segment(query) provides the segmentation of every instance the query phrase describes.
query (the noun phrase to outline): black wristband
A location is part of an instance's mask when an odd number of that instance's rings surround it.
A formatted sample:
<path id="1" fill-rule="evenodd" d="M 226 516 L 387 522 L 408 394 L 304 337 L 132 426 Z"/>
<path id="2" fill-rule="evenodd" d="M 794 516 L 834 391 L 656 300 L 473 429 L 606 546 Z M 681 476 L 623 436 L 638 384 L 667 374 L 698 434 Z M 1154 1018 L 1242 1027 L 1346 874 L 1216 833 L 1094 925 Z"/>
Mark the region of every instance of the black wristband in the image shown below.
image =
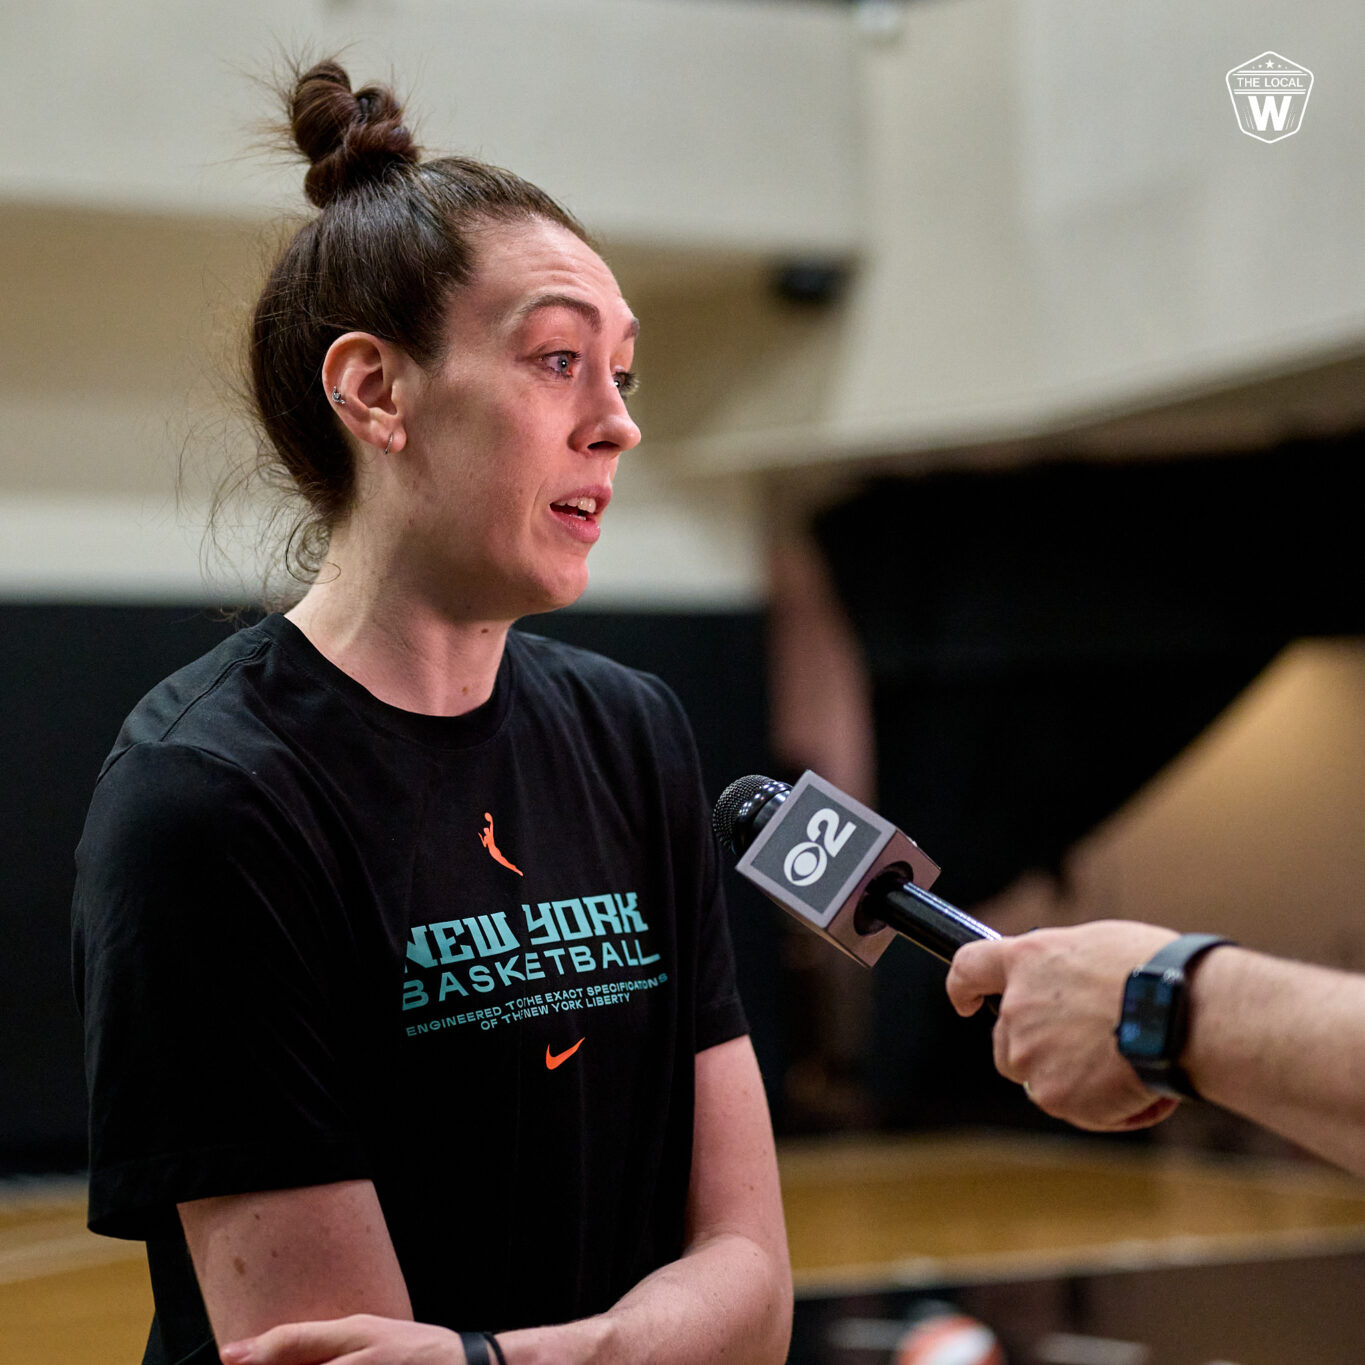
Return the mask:
<path id="1" fill-rule="evenodd" d="M 483 1333 L 469 1332 L 460 1332 L 459 1337 L 468 1365 L 492 1365 L 487 1339 Z M 501 1362 L 501 1351 L 498 1356 Z"/>
<path id="2" fill-rule="evenodd" d="M 478 1332 L 459 1332 L 459 1336 L 468 1365 L 492 1365 L 495 1360 L 497 1365 L 507 1365 L 506 1358 L 500 1344 L 492 1333 Z"/>
<path id="3" fill-rule="evenodd" d="M 1215 947 L 1225 945 L 1236 946 L 1233 941 L 1221 935 L 1204 933 L 1187 933 L 1180 936 L 1157 951 L 1145 965 L 1146 970 L 1158 972 L 1173 969 L 1187 972 L 1196 959 Z"/>

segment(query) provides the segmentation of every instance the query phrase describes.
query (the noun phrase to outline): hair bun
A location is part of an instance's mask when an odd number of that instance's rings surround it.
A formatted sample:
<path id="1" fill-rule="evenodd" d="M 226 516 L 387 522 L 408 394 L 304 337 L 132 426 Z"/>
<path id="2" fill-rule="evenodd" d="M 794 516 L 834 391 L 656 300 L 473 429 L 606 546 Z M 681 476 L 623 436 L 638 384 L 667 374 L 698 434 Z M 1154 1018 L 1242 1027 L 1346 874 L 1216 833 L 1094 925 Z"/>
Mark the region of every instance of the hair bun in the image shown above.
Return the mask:
<path id="1" fill-rule="evenodd" d="M 312 163 L 303 183 L 308 199 L 321 209 L 341 194 L 377 179 L 396 164 L 416 164 L 420 152 L 403 122 L 402 109 L 390 89 L 373 84 L 353 93 L 348 73 L 336 60 L 325 60 L 298 75 L 288 98 L 290 131 L 296 145 Z"/>

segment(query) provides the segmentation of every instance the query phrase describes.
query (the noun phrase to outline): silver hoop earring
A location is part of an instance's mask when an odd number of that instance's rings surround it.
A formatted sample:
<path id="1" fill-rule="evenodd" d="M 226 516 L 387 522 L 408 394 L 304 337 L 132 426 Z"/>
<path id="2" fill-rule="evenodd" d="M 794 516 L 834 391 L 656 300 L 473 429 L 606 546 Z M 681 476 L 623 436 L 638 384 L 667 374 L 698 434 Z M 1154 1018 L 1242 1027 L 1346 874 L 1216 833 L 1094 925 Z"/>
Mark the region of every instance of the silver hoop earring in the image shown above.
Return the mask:
<path id="1" fill-rule="evenodd" d="M 334 385 L 331 396 L 332 401 L 339 406 L 346 406 L 346 398 L 340 394 L 339 388 Z"/>
<path id="2" fill-rule="evenodd" d="M 383 454 L 388 455 L 390 451 L 394 434 L 391 430 Z"/>

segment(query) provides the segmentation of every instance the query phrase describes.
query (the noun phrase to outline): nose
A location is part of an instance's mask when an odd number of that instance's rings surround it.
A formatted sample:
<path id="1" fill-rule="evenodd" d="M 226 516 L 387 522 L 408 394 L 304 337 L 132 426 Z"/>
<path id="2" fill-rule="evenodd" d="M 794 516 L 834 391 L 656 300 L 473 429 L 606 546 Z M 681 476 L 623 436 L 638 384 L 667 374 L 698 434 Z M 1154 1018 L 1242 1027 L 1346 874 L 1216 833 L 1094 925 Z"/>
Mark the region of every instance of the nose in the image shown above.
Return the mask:
<path id="1" fill-rule="evenodd" d="M 581 450 L 595 454 L 618 455 L 635 447 L 640 442 L 641 433 L 626 407 L 625 399 L 613 378 L 608 375 L 604 390 L 594 386 L 592 401 L 580 430 L 581 442 L 575 442 Z"/>

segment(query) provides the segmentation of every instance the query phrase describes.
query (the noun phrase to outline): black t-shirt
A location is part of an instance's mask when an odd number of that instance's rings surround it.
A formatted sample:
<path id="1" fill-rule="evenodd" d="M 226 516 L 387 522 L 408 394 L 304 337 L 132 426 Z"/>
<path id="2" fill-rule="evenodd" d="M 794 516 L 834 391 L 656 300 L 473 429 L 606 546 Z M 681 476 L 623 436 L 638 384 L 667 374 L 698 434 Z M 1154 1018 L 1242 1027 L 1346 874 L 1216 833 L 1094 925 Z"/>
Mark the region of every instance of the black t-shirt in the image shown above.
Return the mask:
<path id="1" fill-rule="evenodd" d="M 418 1319 L 469 1330 L 556 1323 L 601 1310 L 680 1249 L 690 1166 L 694 1053 L 745 1032 L 694 747 L 678 702 L 659 680 L 540 637 L 511 631 L 492 698 L 463 717 L 429 717 L 387 706 L 321 656 L 291 623 L 277 615 L 237 635 L 155 688 L 130 715 L 100 775 L 79 850 L 74 917 L 75 982 L 85 1019 L 91 1114 L 91 1228 L 147 1241 L 157 1309 L 147 1360 L 182 1361 L 211 1339 L 174 1205 L 200 1197 L 365 1178 L 374 1182 Z"/>

